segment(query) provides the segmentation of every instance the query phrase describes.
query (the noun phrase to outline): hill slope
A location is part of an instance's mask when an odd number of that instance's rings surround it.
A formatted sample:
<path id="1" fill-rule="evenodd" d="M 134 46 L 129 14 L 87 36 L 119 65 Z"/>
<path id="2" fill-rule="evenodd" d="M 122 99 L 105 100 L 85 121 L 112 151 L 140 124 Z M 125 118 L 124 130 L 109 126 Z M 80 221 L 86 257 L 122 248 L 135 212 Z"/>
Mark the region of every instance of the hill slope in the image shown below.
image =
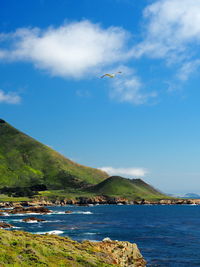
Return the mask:
<path id="1" fill-rule="evenodd" d="M 146 262 L 142 256 L 136 244 L 132 243 L 119 241 L 103 242 L 96 242 L 84 241 L 80 243 L 72 240 L 66 237 L 61 237 L 53 235 L 35 235 L 20 231 L 16 231 L 0 230 L 0 260 L 1 266 L 25 267 L 29 266 L 36 267 L 65 267 L 116 267 L 129 266 L 138 267 L 136 266 L 144 267 L 146 266 Z"/>
<path id="2" fill-rule="evenodd" d="M 89 184 L 97 184 L 109 176 L 102 171 L 80 165 L 71 161 L 47 146 L 44 145 L 16 129 L 3 120 L 0 120 L 0 188 L 5 186 L 12 187 L 27 187 L 42 184 L 46 185 L 50 189 L 79 188 Z"/>
<path id="3" fill-rule="evenodd" d="M 121 196 L 133 199 L 139 199 L 143 198 L 148 199 L 156 199 L 165 198 L 166 196 L 160 192 L 155 189 L 151 186 L 140 179 L 128 179 L 121 177 L 117 176 L 113 176 L 91 187 L 90 187 L 89 191 L 93 192 L 97 194 L 101 194 L 111 196 Z"/>

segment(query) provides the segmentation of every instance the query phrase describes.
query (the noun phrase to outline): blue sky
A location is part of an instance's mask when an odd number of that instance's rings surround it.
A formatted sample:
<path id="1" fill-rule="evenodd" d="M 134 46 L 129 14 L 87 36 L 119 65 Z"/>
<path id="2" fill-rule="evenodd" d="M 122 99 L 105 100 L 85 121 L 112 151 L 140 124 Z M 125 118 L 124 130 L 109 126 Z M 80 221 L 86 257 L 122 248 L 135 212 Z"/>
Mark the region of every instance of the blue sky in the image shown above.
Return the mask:
<path id="1" fill-rule="evenodd" d="M 118 174 L 127 177 L 141 177 L 164 192 L 181 194 L 189 192 L 200 193 L 200 167 L 199 163 L 200 153 L 200 104 L 199 76 L 200 58 L 200 0 L 182 0 L 180 5 L 180 0 L 56 0 L 13 0 L 9 1 L 1 0 L 0 5 L 1 20 L 0 25 L 0 116 L 16 127 L 72 159 L 82 164 L 107 170 L 111 175 Z M 123 71 L 114 78 L 98 78 L 105 73 L 113 73 Z"/>

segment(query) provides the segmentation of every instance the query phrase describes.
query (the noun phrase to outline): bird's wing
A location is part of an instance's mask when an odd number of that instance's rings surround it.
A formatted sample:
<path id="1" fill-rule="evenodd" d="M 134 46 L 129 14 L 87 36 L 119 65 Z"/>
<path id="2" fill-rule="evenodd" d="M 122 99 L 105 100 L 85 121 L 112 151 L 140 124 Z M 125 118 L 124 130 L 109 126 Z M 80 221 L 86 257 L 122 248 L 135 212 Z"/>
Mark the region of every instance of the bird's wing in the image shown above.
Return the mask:
<path id="1" fill-rule="evenodd" d="M 114 76 L 110 74 L 107 73 L 102 76 L 100 77 L 103 78 L 106 76 L 110 77 L 111 78 L 115 77 Z"/>

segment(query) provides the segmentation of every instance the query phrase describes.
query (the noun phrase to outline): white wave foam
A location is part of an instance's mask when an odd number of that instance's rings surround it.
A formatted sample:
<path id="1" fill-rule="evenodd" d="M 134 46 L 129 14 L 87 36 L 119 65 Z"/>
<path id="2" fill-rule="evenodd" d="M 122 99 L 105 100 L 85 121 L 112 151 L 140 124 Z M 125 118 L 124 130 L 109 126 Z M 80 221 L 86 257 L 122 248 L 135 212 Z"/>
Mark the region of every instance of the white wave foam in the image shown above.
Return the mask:
<path id="1" fill-rule="evenodd" d="M 60 214 L 58 215 L 64 214 L 68 215 L 77 214 L 87 214 L 85 215 L 90 214 L 94 214 L 92 212 L 88 211 L 74 211 L 71 213 L 65 213 L 65 211 L 52 211 L 54 212 L 47 214 L 50 215 L 56 215 Z"/>
<path id="2" fill-rule="evenodd" d="M 62 234 L 65 232 L 58 230 L 51 230 L 53 231 L 41 232 L 37 232 L 34 234 L 45 234 L 58 235 Z"/>
<path id="3" fill-rule="evenodd" d="M 84 215 L 94 214 L 92 212 L 88 211 L 78 211 L 71 213 L 74 214 L 86 214 Z"/>
<path id="4" fill-rule="evenodd" d="M 42 221 L 42 223 L 49 223 L 62 222 L 61 220 L 45 220 L 47 221 Z"/>
<path id="5" fill-rule="evenodd" d="M 86 232 L 87 233 L 82 233 L 85 235 L 96 235 L 96 233 Z"/>
<path id="6" fill-rule="evenodd" d="M 44 215 L 41 213 L 19 213 L 17 214 L 11 214 L 14 216 L 24 216 L 37 215 Z"/>

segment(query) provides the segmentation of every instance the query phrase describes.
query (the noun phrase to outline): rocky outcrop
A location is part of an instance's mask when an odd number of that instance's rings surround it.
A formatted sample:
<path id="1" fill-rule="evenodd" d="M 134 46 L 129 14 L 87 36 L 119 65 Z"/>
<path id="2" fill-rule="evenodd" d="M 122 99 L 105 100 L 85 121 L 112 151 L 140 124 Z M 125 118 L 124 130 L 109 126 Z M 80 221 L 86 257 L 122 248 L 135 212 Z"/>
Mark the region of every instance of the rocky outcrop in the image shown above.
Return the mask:
<path id="1" fill-rule="evenodd" d="M 8 223 L 4 222 L 0 222 L 0 229 L 9 228 L 13 228 L 14 226 Z"/>
<path id="2" fill-rule="evenodd" d="M 29 217 L 25 218 L 21 221 L 26 222 L 41 222 L 46 221 L 44 219 L 33 217 Z"/>
<path id="3" fill-rule="evenodd" d="M 95 243 L 93 245 L 97 250 L 101 252 L 105 252 L 106 256 L 106 257 L 110 262 L 110 263 L 125 267 L 127 266 L 132 267 L 142 267 L 146 266 L 146 262 L 140 252 L 136 244 L 133 244 L 129 242 L 120 241 L 104 240 L 105 241 Z"/>
<path id="4" fill-rule="evenodd" d="M 65 211 L 66 214 L 69 214 L 74 213 L 70 210 Z"/>
<path id="5" fill-rule="evenodd" d="M 47 208 L 41 206 L 39 207 L 26 207 L 28 208 L 20 207 L 15 207 L 14 209 L 7 211 L 8 213 L 13 214 L 18 214 L 35 213 L 44 214 L 51 213 L 51 211 Z"/>

